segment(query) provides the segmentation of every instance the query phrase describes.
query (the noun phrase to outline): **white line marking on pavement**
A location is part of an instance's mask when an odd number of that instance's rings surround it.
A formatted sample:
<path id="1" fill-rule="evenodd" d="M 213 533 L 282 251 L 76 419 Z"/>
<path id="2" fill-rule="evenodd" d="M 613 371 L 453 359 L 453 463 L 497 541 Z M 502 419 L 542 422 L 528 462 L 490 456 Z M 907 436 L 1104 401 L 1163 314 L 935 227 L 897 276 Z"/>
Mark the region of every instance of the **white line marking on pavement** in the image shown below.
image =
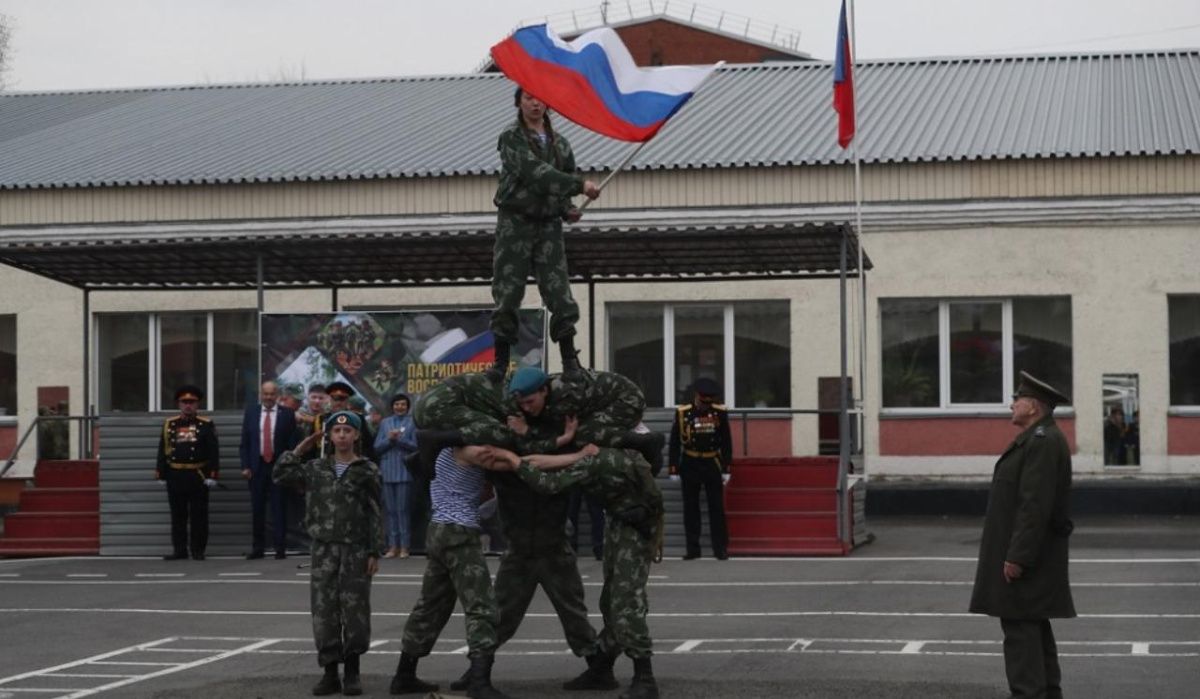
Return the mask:
<path id="1" fill-rule="evenodd" d="M 94 665 L 143 666 L 154 666 L 159 667 L 168 666 L 172 667 L 178 664 L 176 663 L 141 661 L 116 661 L 106 660 L 104 661 L 92 661 L 87 664 Z"/>
<path id="2" fill-rule="evenodd" d="M 734 557 L 730 560 L 749 563 L 794 562 L 819 563 L 859 563 L 882 562 L 952 562 L 977 563 L 977 557 L 925 556 L 899 557 L 875 556 L 847 557 L 772 557 L 768 556 L 760 557 Z M 1145 563 L 1162 564 L 1200 563 L 1200 558 L 1083 558 L 1070 560 L 1070 564 L 1141 564 Z"/>
<path id="3" fill-rule="evenodd" d="M 228 572 L 224 573 L 219 573 L 218 576 L 221 577 L 254 577 L 261 576 L 261 573 L 257 572 Z"/>
<path id="4" fill-rule="evenodd" d="M 1131 652 L 1134 655 L 1150 655 L 1150 644 L 1143 642 L 1132 643 Z"/>
<path id="5" fill-rule="evenodd" d="M 700 640 L 689 640 L 675 647 L 672 652 L 677 653 L 683 653 L 691 651 L 700 645 L 704 641 Z"/>
<path id="6" fill-rule="evenodd" d="M 797 647 L 802 651 L 807 649 L 812 643 L 812 640 L 804 639 L 798 639 L 788 646 L 787 650 L 791 652 L 797 649 Z"/>
<path id="7" fill-rule="evenodd" d="M 187 574 L 181 573 L 136 573 L 134 577 L 141 578 L 183 578 Z"/>
<path id="8" fill-rule="evenodd" d="M 459 655 L 466 655 L 469 651 L 469 646 L 462 646 L 450 652 L 450 654 Z"/>
<path id="9" fill-rule="evenodd" d="M 76 692 L 61 699 L 77 699 L 142 681 L 198 667 L 261 648 L 275 643 L 275 639 L 266 639 L 237 648 L 224 651 L 209 657 L 181 664 L 144 675 L 115 682 L 105 685 Z"/>
<path id="10" fill-rule="evenodd" d="M 201 584 L 308 585 L 308 580 L 272 579 L 241 577 L 259 575 L 255 573 L 221 573 L 222 578 L 200 579 L 186 579 L 182 573 L 155 574 L 138 573 L 135 580 L 93 579 L 100 576 L 82 575 L 68 576 L 81 579 L 35 579 L 29 578 L 0 580 L 0 585 L 148 585 Z M 974 581 L 962 580 L 846 580 L 782 581 L 681 581 L 667 582 L 652 580 L 647 585 L 652 588 L 762 588 L 877 587 L 902 586 L 923 587 L 970 587 Z M 1075 588 L 1200 588 L 1200 581 L 1160 582 L 1096 582 L 1074 581 L 1070 584 Z M 422 580 L 377 580 L 373 585 L 411 587 L 422 586 Z M 584 587 L 602 587 L 602 582 L 585 582 Z M 307 579 L 309 574 L 298 574 Z"/>
<path id="11" fill-rule="evenodd" d="M 155 641 L 130 646 L 105 653 L 43 669 L 24 673 L 3 678 L 0 678 L 1 685 L 27 678 L 77 667 L 86 664 L 108 659 L 126 653 L 140 651 L 152 646 L 175 641 L 178 637 L 169 637 Z M 5 691 L 9 691 L 6 687 Z"/>
<path id="12" fill-rule="evenodd" d="M 48 677 L 86 678 L 114 679 L 136 677 L 140 675 L 118 674 L 92 674 L 70 673 L 45 673 L 41 676 Z"/>
<path id="13" fill-rule="evenodd" d="M 21 574 L 17 573 L 0 573 L 0 578 L 19 578 Z"/>
<path id="14" fill-rule="evenodd" d="M 911 641 L 906 643 L 899 652 L 902 654 L 911 654 L 920 653 L 922 649 L 925 645 L 925 641 Z"/>
<path id="15" fill-rule="evenodd" d="M 72 574 L 67 574 L 66 577 L 69 578 L 104 578 L 108 577 L 107 574 L 101 573 L 76 573 Z"/>

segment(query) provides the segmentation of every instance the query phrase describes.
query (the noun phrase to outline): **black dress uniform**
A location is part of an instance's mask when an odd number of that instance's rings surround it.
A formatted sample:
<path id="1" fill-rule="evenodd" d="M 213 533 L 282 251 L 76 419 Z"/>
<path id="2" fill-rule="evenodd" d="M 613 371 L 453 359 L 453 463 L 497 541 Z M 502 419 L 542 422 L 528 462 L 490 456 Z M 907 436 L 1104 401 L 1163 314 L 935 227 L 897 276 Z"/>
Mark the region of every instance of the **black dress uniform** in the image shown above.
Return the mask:
<path id="1" fill-rule="evenodd" d="M 157 455 L 156 478 L 166 482 L 171 518 L 171 532 L 173 552 L 167 559 L 187 558 L 189 550 L 194 559 L 203 560 L 208 537 L 208 487 L 205 480 L 216 480 L 219 469 L 218 443 L 215 426 L 207 417 L 180 415 L 166 419 L 162 429 Z M 196 387 L 183 387 L 176 392 L 177 401 L 192 398 L 199 401 L 204 394 Z"/>
<path id="2" fill-rule="evenodd" d="M 707 500 L 711 538 L 714 554 L 719 560 L 727 558 L 728 535 L 726 525 L 723 494 L 723 475 L 727 472 L 732 459 L 732 443 L 728 414 L 724 406 L 714 403 L 720 387 L 710 379 L 698 379 L 694 387 L 696 401 L 677 407 L 669 444 L 669 463 L 672 474 L 678 473 L 681 481 L 686 539 L 686 560 L 701 556 L 699 490 L 704 489 Z"/>
<path id="3" fill-rule="evenodd" d="M 1048 385 L 1021 371 L 1022 380 L 1015 397 L 1034 397 L 1048 407 L 1050 412 L 1024 430 L 1012 442 L 996 464 L 986 514 L 970 611 L 1001 618 L 1006 672 L 1012 697 L 1060 698 L 1062 694 L 1056 644 L 1049 619 L 1076 617 L 1068 578 L 1069 538 L 1073 528 L 1068 511 L 1072 472 L 1069 444 L 1052 417 L 1053 406 L 1068 399 Z M 1009 581 L 1005 576 L 1005 564 L 1019 565 L 1019 576 Z"/>

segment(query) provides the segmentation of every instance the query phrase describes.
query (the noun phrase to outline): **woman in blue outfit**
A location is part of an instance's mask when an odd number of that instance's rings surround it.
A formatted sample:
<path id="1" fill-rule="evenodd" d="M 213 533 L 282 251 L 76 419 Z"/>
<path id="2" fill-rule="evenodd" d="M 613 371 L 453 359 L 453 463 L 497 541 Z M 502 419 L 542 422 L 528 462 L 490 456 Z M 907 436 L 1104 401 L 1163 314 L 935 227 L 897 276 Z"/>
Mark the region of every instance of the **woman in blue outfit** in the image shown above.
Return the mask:
<path id="1" fill-rule="evenodd" d="M 383 478 L 383 490 L 386 512 L 386 528 L 388 549 L 384 558 L 408 558 L 411 544 L 412 477 L 405 465 L 405 458 L 417 449 L 415 424 L 409 413 L 410 401 L 407 395 L 397 394 L 392 399 L 393 414 L 384 419 L 381 423 L 373 446 L 378 458 Z"/>

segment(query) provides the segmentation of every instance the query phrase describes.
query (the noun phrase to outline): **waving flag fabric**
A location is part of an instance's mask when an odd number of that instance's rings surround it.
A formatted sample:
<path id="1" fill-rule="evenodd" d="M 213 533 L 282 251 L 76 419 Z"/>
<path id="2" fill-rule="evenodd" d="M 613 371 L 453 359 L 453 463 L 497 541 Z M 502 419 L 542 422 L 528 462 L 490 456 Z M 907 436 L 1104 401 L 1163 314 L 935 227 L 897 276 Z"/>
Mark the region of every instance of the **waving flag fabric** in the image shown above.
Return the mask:
<path id="1" fill-rule="evenodd" d="M 834 66 L 833 108 L 838 112 L 838 144 L 843 148 L 847 148 L 855 134 L 855 114 L 853 72 L 850 41 L 847 27 L 846 4 L 843 0 L 840 16 Z"/>
<path id="2" fill-rule="evenodd" d="M 616 32 L 607 27 L 592 30 L 569 42 L 563 41 L 544 24 L 520 29 L 507 39 L 492 47 L 491 56 L 502 72 L 528 92 L 536 96 L 558 113 L 584 127 L 615 139 L 630 141 L 648 141 L 682 107 L 716 66 L 638 68 Z"/>

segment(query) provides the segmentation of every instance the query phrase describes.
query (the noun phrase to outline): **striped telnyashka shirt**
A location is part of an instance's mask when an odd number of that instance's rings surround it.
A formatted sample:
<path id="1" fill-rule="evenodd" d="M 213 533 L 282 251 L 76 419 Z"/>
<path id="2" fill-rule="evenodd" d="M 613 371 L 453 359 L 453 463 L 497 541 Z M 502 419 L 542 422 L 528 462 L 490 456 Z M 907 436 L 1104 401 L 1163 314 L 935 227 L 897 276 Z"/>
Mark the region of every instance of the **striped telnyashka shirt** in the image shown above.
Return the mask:
<path id="1" fill-rule="evenodd" d="M 451 448 L 445 448 L 438 455 L 435 465 L 435 477 L 430 485 L 430 495 L 432 503 L 432 521 L 447 524 L 455 524 L 474 529 L 480 529 L 478 510 L 484 484 L 484 470 L 478 467 L 461 465 L 456 462 Z"/>

